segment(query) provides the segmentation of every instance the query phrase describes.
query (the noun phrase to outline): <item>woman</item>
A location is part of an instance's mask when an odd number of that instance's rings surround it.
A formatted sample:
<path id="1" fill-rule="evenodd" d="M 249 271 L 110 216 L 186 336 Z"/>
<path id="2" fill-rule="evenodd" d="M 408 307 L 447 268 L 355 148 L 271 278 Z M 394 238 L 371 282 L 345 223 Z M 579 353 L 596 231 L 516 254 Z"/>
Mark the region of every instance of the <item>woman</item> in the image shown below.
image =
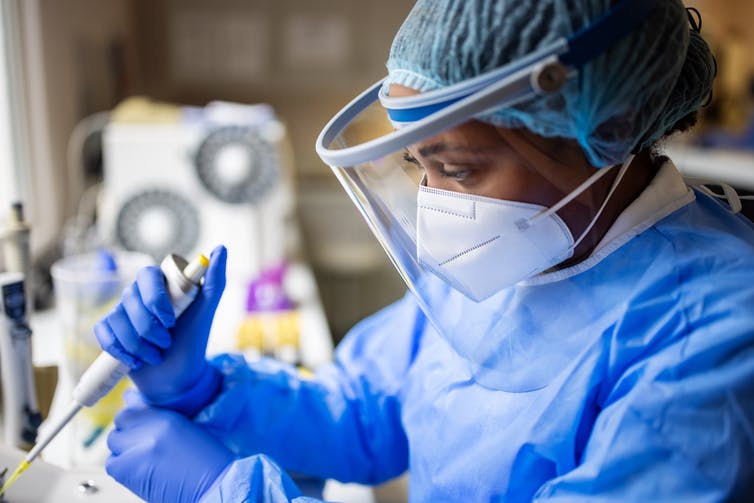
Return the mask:
<path id="1" fill-rule="evenodd" d="M 715 63 L 695 24 L 679 0 L 419 0 L 395 38 L 388 63 L 389 76 L 350 105 L 323 130 L 317 148 L 362 211 L 411 290 L 405 298 L 356 326 L 339 346 L 335 362 L 307 381 L 291 369 L 267 360 L 251 365 L 229 354 L 206 363 L 204 353 L 210 322 L 224 285 L 225 249 L 215 250 L 200 297 L 178 321 L 172 316 L 160 272 L 145 269 L 118 305 L 95 329 L 103 347 L 133 367 L 131 375 L 140 392 L 117 418 L 107 470 L 115 478 L 148 501 L 305 501 L 282 469 L 345 481 L 379 483 L 409 470 L 411 501 L 699 501 L 744 500 L 752 488 L 754 389 L 754 226 L 722 203 L 686 185 L 671 161 L 657 153 L 658 141 L 691 125 L 710 92 Z M 396 131 L 380 137 L 388 117 Z"/>

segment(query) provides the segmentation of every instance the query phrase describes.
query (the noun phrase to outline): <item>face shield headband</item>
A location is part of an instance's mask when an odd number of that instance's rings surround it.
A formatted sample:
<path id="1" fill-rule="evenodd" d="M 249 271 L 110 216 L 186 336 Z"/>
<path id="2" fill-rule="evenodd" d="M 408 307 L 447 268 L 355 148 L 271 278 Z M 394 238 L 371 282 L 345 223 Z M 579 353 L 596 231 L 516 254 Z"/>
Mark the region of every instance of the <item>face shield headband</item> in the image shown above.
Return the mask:
<path id="1" fill-rule="evenodd" d="M 623 0 L 600 19 L 567 38 L 560 39 L 551 45 L 496 70 L 449 87 L 413 96 L 390 98 L 384 91 L 384 79 L 374 84 L 340 111 L 323 129 L 316 142 L 316 150 L 321 159 L 330 166 L 350 166 L 373 160 L 387 153 L 396 151 L 493 110 L 513 106 L 536 96 L 554 93 L 561 89 L 567 79 L 575 77 L 583 66 L 633 31 L 651 12 L 659 0 Z M 411 124 L 401 129 L 364 143 L 338 149 L 337 138 L 354 117 L 381 98 L 391 120 L 395 125 Z"/>
<path id="2" fill-rule="evenodd" d="M 463 292 L 458 283 L 438 273 L 439 262 L 431 264 L 435 249 L 444 246 L 442 235 L 431 244 L 432 230 L 446 228 L 447 219 L 438 225 L 422 211 L 422 206 L 444 204 L 448 201 L 441 192 L 422 187 L 423 171 L 403 160 L 406 148 L 493 110 L 514 105 L 537 96 L 555 92 L 585 64 L 633 30 L 651 11 L 658 0 L 623 0 L 599 20 L 572 36 L 495 71 L 444 89 L 406 97 L 387 97 L 382 81 L 373 85 L 349 104 L 328 123 L 317 139 L 316 151 L 333 171 L 377 238 L 433 326 L 455 352 L 468 360 L 470 374 L 477 382 L 490 388 L 511 391 L 529 391 L 547 385 L 555 373 L 574 360 L 574 352 L 580 347 L 579 334 L 552 310 L 537 311 L 528 299 L 529 287 L 495 289 L 493 285 L 476 299 Z M 562 226 L 553 217 L 558 208 L 537 208 L 524 204 L 503 208 L 493 202 L 471 196 L 468 207 L 479 216 L 486 210 L 491 221 L 500 222 L 501 211 L 509 221 L 540 221 L 534 228 L 553 235 L 543 226 L 545 221 L 555 230 Z M 538 326 L 563 326 L 562 335 L 556 339 L 538 336 Z M 554 304 L 572 296 L 566 291 L 559 291 Z M 526 312 L 528 321 L 525 328 L 518 321 L 521 312 Z M 561 280 L 559 290 L 577 287 Z M 564 241 L 573 246 L 573 238 L 564 234 Z M 559 352 L 544 351 L 558 346 Z"/>

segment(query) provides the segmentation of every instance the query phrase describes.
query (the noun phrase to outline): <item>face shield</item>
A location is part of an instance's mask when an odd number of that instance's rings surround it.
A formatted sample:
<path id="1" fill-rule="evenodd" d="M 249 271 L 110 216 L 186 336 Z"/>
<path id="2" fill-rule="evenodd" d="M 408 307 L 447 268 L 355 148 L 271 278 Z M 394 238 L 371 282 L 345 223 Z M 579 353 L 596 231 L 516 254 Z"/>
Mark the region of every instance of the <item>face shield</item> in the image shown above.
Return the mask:
<path id="1" fill-rule="evenodd" d="M 468 360 L 474 380 L 491 388 L 522 392 L 544 387 L 554 371 L 570 358 L 568 335 L 550 341 L 537 335 L 537 324 L 563 323 L 558 310 L 525 313 L 532 323 L 529 337 L 512 337 L 511 324 L 520 324 L 521 312 L 527 310 L 527 288 L 507 288 L 513 284 L 525 285 L 527 279 L 568 259 L 588 228 L 575 237 L 556 213 L 608 171 L 603 169 L 550 207 L 527 201 L 508 201 L 472 194 L 463 194 L 427 186 L 426 171 L 412 159 L 412 153 L 428 139 L 440 135 L 486 113 L 555 92 L 587 62 L 635 28 L 654 7 L 656 0 L 624 0 L 597 22 L 571 37 L 497 70 L 447 88 L 406 97 L 390 97 L 384 82 L 378 82 L 355 99 L 330 121 L 317 140 L 317 153 L 332 169 L 433 325 L 454 351 Z M 555 343 L 564 350 L 557 352 L 540 350 Z M 613 188 L 629 163 L 624 164 Z M 563 299 L 551 299 L 555 306 Z"/>

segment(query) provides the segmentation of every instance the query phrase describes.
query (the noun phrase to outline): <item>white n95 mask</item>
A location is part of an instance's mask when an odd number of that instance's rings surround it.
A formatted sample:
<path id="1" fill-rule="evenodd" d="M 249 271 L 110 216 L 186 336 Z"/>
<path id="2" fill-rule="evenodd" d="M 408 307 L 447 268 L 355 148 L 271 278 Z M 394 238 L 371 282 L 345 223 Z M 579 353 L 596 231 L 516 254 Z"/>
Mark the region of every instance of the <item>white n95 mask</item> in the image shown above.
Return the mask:
<path id="1" fill-rule="evenodd" d="M 422 265 L 472 300 L 480 302 L 501 290 L 542 272 L 571 257 L 575 248 L 593 227 L 633 158 L 632 155 L 622 166 L 601 206 L 576 242 L 569 228 L 556 212 L 575 198 L 608 172 L 610 168 L 600 169 L 574 190 L 550 208 L 535 204 L 504 200 L 426 187 L 423 181 L 419 188 L 417 198 L 417 257 Z"/>
<path id="2" fill-rule="evenodd" d="M 548 209 L 539 205 L 502 200 L 420 186 L 417 199 L 417 255 L 422 264 L 472 300 L 482 301 L 503 288 L 539 273 L 572 256 L 574 240 L 570 230 L 555 212 L 531 226 L 526 223 Z"/>

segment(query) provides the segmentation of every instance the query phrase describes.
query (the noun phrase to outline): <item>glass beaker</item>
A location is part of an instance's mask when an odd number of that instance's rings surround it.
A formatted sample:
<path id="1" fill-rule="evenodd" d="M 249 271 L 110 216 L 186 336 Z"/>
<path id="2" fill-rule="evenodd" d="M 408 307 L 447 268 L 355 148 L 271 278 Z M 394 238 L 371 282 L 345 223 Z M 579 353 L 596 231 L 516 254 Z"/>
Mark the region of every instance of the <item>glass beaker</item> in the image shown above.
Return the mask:
<path id="1" fill-rule="evenodd" d="M 138 270 L 153 263 L 152 258 L 144 254 L 129 252 L 98 252 L 65 257 L 54 263 L 51 269 L 57 313 L 63 330 L 63 353 L 60 360 L 58 385 L 55 403 L 70 404 L 73 388 L 83 373 L 100 353 L 101 349 L 94 335 L 93 328 L 96 322 L 103 318 L 120 298 L 123 289 L 135 280 Z M 60 446 L 65 452 L 62 458 L 67 466 L 102 466 L 109 453 L 106 444 L 106 437 L 114 416 L 123 405 L 122 394 L 131 383 L 125 378 L 111 392 L 92 407 L 82 409 L 66 428 Z"/>

